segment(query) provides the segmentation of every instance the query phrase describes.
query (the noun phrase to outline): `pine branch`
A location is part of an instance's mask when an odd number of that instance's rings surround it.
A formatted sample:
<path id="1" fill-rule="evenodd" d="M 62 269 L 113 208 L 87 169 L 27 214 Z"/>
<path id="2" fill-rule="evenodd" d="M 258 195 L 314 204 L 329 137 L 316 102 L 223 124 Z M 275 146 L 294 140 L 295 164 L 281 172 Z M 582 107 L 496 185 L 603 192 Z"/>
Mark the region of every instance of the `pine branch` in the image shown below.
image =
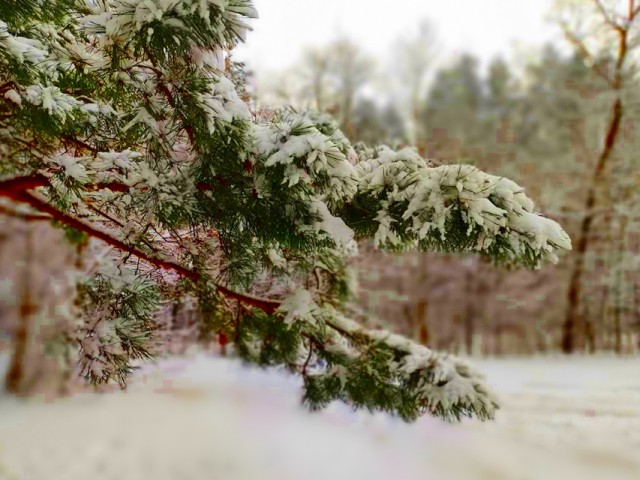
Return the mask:
<path id="1" fill-rule="evenodd" d="M 16 186 L 34 185 L 41 186 L 42 177 L 36 176 L 23 177 L 0 183 L 0 194 L 18 202 L 29 204 L 32 208 L 49 215 L 55 220 L 63 224 L 74 228 L 92 237 L 99 239 L 121 251 L 137 257 L 148 262 L 157 267 L 167 270 L 175 271 L 182 276 L 197 282 L 202 279 L 202 275 L 198 270 L 188 268 L 171 259 L 165 257 L 158 253 L 150 254 L 124 242 L 105 232 L 85 223 L 70 215 L 60 211 L 35 194 L 27 191 L 19 191 Z M 222 285 L 216 285 L 216 289 L 221 294 L 262 310 L 268 314 L 274 313 L 280 305 L 280 301 L 267 299 L 236 292 Z"/>
<path id="2" fill-rule="evenodd" d="M 31 189 L 47 186 L 49 185 L 49 181 L 47 177 L 41 174 L 31 174 L 33 175 L 15 177 L 4 181 L 0 181 L 0 195 L 9 196 Z"/>
<path id="3" fill-rule="evenodd" d="M 63 137 L 62 135 L 62 140 L 68 142 L 72 144 L 77 148 L 81 150 L 87 150 L 93 153 L 97 153 L 100 151 L 85 142 L 84 142 L 74 137 L 68 135 L 64 135 Z"/>
<path id="4" fill-rule="evenodd" d="M 36 173 L 30 175 L 14 177 L 0 182 L 0 195 L 9 196 L 12 192 L 16 193 L 41 187 L 51 186 L 49 178 L 45 175 L 40 173 Z M 88 191 L 95 191 L 107 189 L 117 192 L 124 193 L 128 191 L 130 187 L 120 182 L 100 182 L 102 183 L 91 184 L 86 187 Z"/>
<path id="5" fill-rule="evenodd" d="M 95 3 L 92 9 L 64 0 L 65 11 L 46 20 L 87 46 L 87 58 L 64 45 L 46 52 L 37 41 L 4 33 L 10 41 L 0 42 L 0 56 L 16 60 L 1 63 L 0 93 L 13 103 L 1 115 L 10 151 L 0 170 L 19 177 L 0 179 L 0 196 L 27 205 L 45 217 L 107 244 L 109 260 L 132 269 L 120 273 L 127 294 L 113 283 L 118 273 L 101 272 L 86 286 L 83 307 L 87 328 L 95 321 L 115 322 L 115 336 L 108 331 L 103 340 L 90 335 L 80 348 L 82 373 L 95 383 L 117 379 L 123 386 L 136 358 L 148 358 L 155 314 L 171 293 L 145 277 L 165 271 L 192 284 L 207 325 L 234 335 L 238 353 L 259 364 L 301 367 L 307 389 L 304 401 L 315 409 L 339 399 L 359 408 L 380 409 L 411 420 L 426 412 L 449 419 L 471 414 L 483 419 L 491 418 L 497 406 L 478 375 L 460 361 L 437 354 L 386 331 L 367 330 L 343 314 L 341 307 L 351 290 L 345 267 L 355 239 L 373 237 L 378 248 L 476 252 L 501 261 L 532 267 L 556 258 L 555 252 L 572 248 L 562 227 L 535 213 L 534 205 L 518 185 L 470 167 L 435 168 L 414 152 L 385 149 L 361 155 L 356 166 L 352 154 L 358 154 L 333 119 L 285 110 L 266 122 L 257 113 L 253 116 L 228 68 L 218 70 L 212 52 L 229 49 L 244 38 L 248 19 L 256 16 L 251 0 L 235 0 L 222 10 L 215 2 L 204 2 L 196 12 L 172 3 L 162 12 L 175 23 L 140 14 L 138 2 Z M 227 279 L 250 284 L 266 269 L 271 281 L 317 281 L 315 291 L 303 290 L 282 301 L 251 296 L 218 284 L 214 271 L 218 262 L 225 262 Z M 105 25 L 101 14 L 136 17 L 139 21 Z M 127 180 L 92 172 L 102 168 L 127 174 Z M 67 65 L 71 57 L 75 70 L 43 68 L 41 64 Z M 127 222 L 104 206 L 105 202 L 128 214 Z M 24 89 L 5 81 L 12 78 L 30 80 Z M 84 15 L 97 16 L 77 29 L 74 22 Z M 238 302 L 235 320 L 229 316 L 231 299 Z M 120 37 L 122 49 L 100 39 Z M 44 21 L 34 13 L 25 13 L 25 20 Z M 103 197 L 96 194 L 105 188 L 118 193 Z M 69 210 L 79 200 L 80 211 Z"/>
<path id="6" fill-rule="evenodd" d="M 155 58 L 148 48 L 145 48 L 145 53 L 149 61 L 152 63 L 153 67 L 142 65 L 139 66 L 148 68 L 156 74 L 157 80 L 156 88 L 165 98 L 171 107 L 177 112 L 177 103 L 172 93 L 164 82 L 164 74 L 157 66 L 157 62 Z M 183 127 L 188 137 L 192 148 L 196 149 L 197 147 L 195 140 L 195 136 L 192 125 L 187 122 L 183 115 L 178 115 L 183 125 Z"/>

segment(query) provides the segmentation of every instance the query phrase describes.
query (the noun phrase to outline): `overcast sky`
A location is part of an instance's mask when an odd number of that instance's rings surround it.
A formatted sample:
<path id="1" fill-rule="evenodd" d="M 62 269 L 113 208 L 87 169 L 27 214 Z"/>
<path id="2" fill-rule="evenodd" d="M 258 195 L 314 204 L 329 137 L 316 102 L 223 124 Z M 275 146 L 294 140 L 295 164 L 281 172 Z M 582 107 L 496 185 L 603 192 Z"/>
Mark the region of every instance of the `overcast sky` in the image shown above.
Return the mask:
<path id="1" fill-rule="evenodd" d="M 557 28 L 545 21 L 545 15 L 554 0 L 277 0 L 253 0 L 261 17 L 253 23 L 254 31 L 249 34 L 246 45 L 240 46 L 235 52 L 235 58 L 248 62 L 250 68 L 258 73 L 285 68 L 296 62 L 304 46 L 324 44 L 338 37 L 347 37 L 357 42 L 372 54 L 381 59 L 386 58 L 395 40 L 416 30 L 422 19 L 428 19 L 435 27 L 441 54 L 446 57 L 461 51 L 471 51 L 486 61 L 499 53 L 508 57 L 514 44 L 534 45 L 559 38 Z"/>

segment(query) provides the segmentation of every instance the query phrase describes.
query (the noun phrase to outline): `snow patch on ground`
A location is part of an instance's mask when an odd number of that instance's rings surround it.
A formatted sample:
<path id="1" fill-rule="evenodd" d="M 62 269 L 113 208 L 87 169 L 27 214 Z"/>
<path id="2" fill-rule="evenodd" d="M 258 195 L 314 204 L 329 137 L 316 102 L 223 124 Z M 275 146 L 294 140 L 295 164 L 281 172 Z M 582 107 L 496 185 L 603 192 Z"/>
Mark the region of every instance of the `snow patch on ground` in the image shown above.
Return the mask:
<path id="1" fill-rule="evenodd" d="M 193 479 L 250 480 L 327 479 L 372 480 L 559 479 L 638 480 L 640 471 L 640 358 L 537 358 L 484 360 L 475 362 L 485 373 L 504 404 L 495 422 L 466 421 L 454 426 L 427 417 L 411 425 L 384 415 L 355 412 L 340 403 L 313 415 L 300 406 L 300 379 L 277 370 L 266 371 L 244 366 L 237 361 L 200 354 L 184 358 L 172 358 L 141 368 L 127 393 L 85 394 L 47 404 L 37 401 L 22 402 L 5 395 L 0 397 L 0 479 L 51 480 L 132 480 Z"/>

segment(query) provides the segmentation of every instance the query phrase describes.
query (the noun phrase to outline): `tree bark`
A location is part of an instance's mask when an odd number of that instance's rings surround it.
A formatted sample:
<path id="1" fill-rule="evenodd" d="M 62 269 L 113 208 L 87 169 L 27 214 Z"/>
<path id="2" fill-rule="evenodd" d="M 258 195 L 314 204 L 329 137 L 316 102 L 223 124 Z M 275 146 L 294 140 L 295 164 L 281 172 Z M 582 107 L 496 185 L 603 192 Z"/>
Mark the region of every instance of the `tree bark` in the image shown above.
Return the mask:
<path id="1" fill-rule="evenodd" d="M 417 315 L 419 324 L 418 331 L 418 340 L 420 344 L 424 345 L 428 345 L 430 338 L 430 334 L 429 329 L 427 323 L 427 309 L 428 303 L 425 299 L 419 301 L 417 308 Z"/>
<path id="2" fill-rule="evenodd" d="M 594 208 L 596 204 L 597 187 L 603 175 L 606 166 L 614 150 L 620 127 L 623 111 L 622 101 L 619 96 L 612 105 L 609 125 L 605 139 L 605 144 L 599 156 L 586 197 L 584 216 L 582 220 L 574 255 L 574 263 L 567 295 L 568 303 L 565 319 L 562 330 L 561 350 L 568 354 L 575 352 L 578 342 L 577 334 L 582 322 L 579 310 L 582 291 L 582 280 L 584 273 L 585 254 L 589 246 L 589 240 L 594 218 Z"/>
<path id="3" fill-rule="evenodd" d="M 465 287 L 466 299 L 464 324 L 465 334 L 465 345 L 468 355 L 472 355 L 473 351 L 473 343 L 475 331 L 475 323 L 477 311 L 474 302 L 480 301 L 477 294 L 477 283 L 474 277 L 475 271 L 470 267 L 466 273 L 466 283 Z"/>
<path id="4" fill-rule="evenodd" d="M 596 350 L 596 339 L 594 323 L 591 319 L 585 319 L 585 336 L 587 349 L 590 354 L 595 354 Z"/>
<path id="5" fill-rule="evenodd" d="M 15 332 L 13 342 L 14 349 L 10 365 L 5 378 L 5 387 L 8 392 L 18 395 L 24 395 L 26 392 L 27 374 L 26 370 L 28 353 L 29 349 L 28 343 L 33 333 L 31 328 L 34 315 L 37 310 L 31 291 L 32 273 L 32 232 L 27 229 L 25 241 L 24 269 L 22 273 L 20 291 L 21 291 L 18 315 L 18 323 Z"/>
<path id="6" fill-rule="evenodd" d="M 618 234 L 618 239 L 619 243 L 618 248 L 618 262 L 616 274 L 616 300 L 614 312 L 615 351 L 618 354 L 622 354 L 623 347 L 622 340 L 622 321 L 623 283 L 625 282 L 624 273 L 621 269 L 621 265 L 624 260 L 624 253 L 626 246 L 626 234 L 628 219 L 628 217 L 623 216 L 620 221 L 620 228 Z"/>
<path id="7" fill-rule="evenodd" d="M 624 68 L 630 49 L 636 47 L 630 43 L 630 32 L 633 23 L 640 13 L 640 6 L 636 6 L 635 0 L 628 0 L 626 16 L 623 20 L 617 20 L 613 14 L 609 13 L 603 4 L 595 0 L 595 4 L 607 26 L 618 36 L 616 60 L 612 76 L 600 69 L 600 63 L 590 53 L 584 42 L 570 32 L 565 29 L 568 38 L 576 47 L 585 60 L 591 61 L 593 71 L 606 79 L 616 95 L 616 99 L 611 107 L 610 119 L 603 147 L 595 167 L 586 199 L 584 216 L 579 233 L 575 257 L 575 262 L 570 281 L 568 292 L 568 305 L 563 330 L 561 345 L 563 352 L 572 353 L 576 347 L 576 332 L 579 326 L 579 307 L 584 269 L 584 257 L 589 245 L 589 237 L 594 217 L 594 209 L 596 202 L 596 190 L 610 158 L 614 151 L 619 133 L 623 113 L 622 92 L 624 85 Z"/>

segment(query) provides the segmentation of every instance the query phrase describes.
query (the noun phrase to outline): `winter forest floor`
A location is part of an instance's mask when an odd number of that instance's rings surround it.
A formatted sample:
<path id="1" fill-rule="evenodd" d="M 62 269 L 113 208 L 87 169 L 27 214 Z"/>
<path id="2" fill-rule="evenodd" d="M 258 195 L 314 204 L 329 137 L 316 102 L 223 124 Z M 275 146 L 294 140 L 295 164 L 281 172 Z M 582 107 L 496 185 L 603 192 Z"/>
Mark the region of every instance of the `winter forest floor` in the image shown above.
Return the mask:
<path id="1" fill-rule="evenodd" d="M 289 480 L 342 479 L 349 480 L 476 479 L 615 480 L 640 478 L 640 358 L 558 357 L 477 360 L 503 404 L 495 422 L 466 421 L 454 426 L 426 417 L 411 426 L 385 416 L 352 411 L 338 404 L 319 414 L 310 414 L 299 406 L 299 379 L 277 372 L 244 368 L 233 360 L 197 355 L 187 358 L 173 358 L 141 369 L 127 393 L 83 394 L 51 404 L 34 401 L 24 403 L 5 395 L 0 398 L 0 478 L 27 480 Z"/>

